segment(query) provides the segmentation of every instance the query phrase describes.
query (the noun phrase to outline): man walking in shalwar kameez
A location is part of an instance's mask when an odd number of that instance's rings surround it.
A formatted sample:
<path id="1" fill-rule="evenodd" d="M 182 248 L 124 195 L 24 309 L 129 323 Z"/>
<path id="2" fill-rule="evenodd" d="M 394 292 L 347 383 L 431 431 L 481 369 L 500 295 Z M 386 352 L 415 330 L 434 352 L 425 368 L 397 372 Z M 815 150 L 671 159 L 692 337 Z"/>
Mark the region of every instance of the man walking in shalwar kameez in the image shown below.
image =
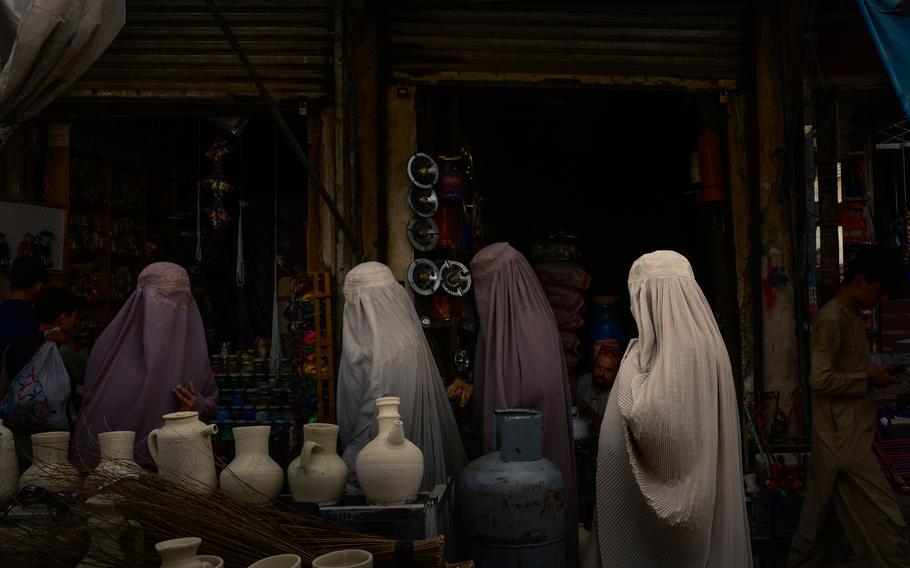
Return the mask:
<path id="1" fill-rule="evenodd" d="M 811 340 L 812 446 L 806 492 L 798 530 L 791 543 L 788 567 L 824 567 L 827 540 L 833 538 L 830 515 L 836 514 L 863 566 L 873 567 L 908 567 L 907 548 L 903 534 L 905 523 L 894 493 L 880 468 L 872 448 L 876 429 L 876 405 L 870 389 L 887 387 L 898 382 L 883 368 L 870 368 L 870 348 L 860 310 L 873 308 L 880 300 L 899 269 L 884 249 L 870 247 L 859 251 L 854 261 L 848 264 L 844 285 L 833 299 L 819 311 L 813 324 Z"/>
<path id="2" fill-rule="evenodd" d="M 629 275 L 630 305 L 638 327 L 638 337 L 630 342 L 605 411 L 599 445 L 596 494 L 596 516 L 584 568 L 744 568 L 752 565 L 741 463 L 741 441 L 738 408 L 730 361 L 711 309 L 693 275 L 689 262 L 676 252 L 660 251 L 642 256 L 633 265 Z"/>
<path id="3" fill-rule="evenodd" d="M 375 399 L 386 396 L 396 396 L 401 398 L 399 410 L 407 438 L 422 450 L 425 466 L 421 491 L 428 491 L 438 484 L 446 484 L 448 477 L 456 477 L 467 463 L 465 451 L 445 389 L 411 299 L 387 266 L 377 262 L 366 262 L 355 267 L 346 275 L 344 289 L 343 345 L 339 374 L 337 415 L 341 439 L 345 447 L 343 457 L 348 465 L 352 481 L 356 480 L 355 464 L 357 454 L 379 433 L 375 417 Z M 352 483 L 347 490 L 357 490 Z"/>

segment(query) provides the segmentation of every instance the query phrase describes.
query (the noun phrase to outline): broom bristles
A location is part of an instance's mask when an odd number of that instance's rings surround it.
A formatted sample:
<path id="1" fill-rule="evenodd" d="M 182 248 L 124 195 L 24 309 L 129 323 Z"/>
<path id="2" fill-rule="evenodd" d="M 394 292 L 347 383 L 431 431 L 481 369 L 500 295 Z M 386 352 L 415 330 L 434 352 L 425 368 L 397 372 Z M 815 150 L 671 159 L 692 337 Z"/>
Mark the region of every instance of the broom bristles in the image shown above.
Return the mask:
<path id="1" fill-rule="evenodd" d="M 273 507 L 244 504 L 223 495 L 197 493 L 183 484 L 170 481 L 152 473 L 140 470 L 125 476 L 95 471 L 84 485 L 68 515 L 53 519 L 49 525 L 38 527 L 21 526 L 13 534 L 4 534 L 0 540 L 0 557 L 42 559 L 35 566 L 71 565 L 72 554 L 86 554 L 90 536 L 85 523 L 90 513 L 84 505 L 85 499 L 102 495 L 115 501 L 119 513 L 133 525 L 141 527 L 145 548 L 135 566 L 159 566 L 160 560 L 153 550 L 154 543 L 174 538 L 193 536 L 203 539 L 199 553 L 221 556 L 227 566 L 247 566 L 262 558 L 279 554 L 297 554 L 307 566 L 314 558 L 331 551 L 355 548 L 372 552 L 376 566 L 393 566 L 400 564 L 422 567 L 441 567 L 444 559 L 444 537 L 414 541 L 410 558 L 398 558 L 399 550 L 411 548 L 398 546 L 399 541 L 365 533 L 315 517 Z M 122 560 L 92 558 L 98 568 L 122 567 Z M 124 550 L 129 550 L 136 535 L 134 527 L 124 538 Z"/>

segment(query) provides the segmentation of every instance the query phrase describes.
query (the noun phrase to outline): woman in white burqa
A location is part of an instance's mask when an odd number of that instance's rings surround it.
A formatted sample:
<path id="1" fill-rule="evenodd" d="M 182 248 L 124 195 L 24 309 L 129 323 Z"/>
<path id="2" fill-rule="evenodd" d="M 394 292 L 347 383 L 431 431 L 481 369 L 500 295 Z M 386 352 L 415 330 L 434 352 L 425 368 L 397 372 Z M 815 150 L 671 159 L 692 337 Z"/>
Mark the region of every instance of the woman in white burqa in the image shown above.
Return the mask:
<path id="1" fill-rule="evenodd" d="M 643 256 L 634 263 L 628 281 L 632 310 L 640 333 L 626 351 L 603 420 L 599 444 L 594 532 L 585 559 L 585 567 L 699 567 L 735 568 L 752 566 L 748 525 L 742 477 L 739 418 L 729 357 L 710 308 L 686 259 L 675 252 L 660 251 Z"/>
<path id="2" fill-rule="evenodd" d="M 344 289 L 343 343 L 339 375 L 337 412 L 341 439 L 344 446 L 343 457 L 351 473 L 351 482 L 347 491 L 356 491 L 355 457 L 378 433 L 375 399 L 385 396 L 398 396 L 401 400 L 399 411 L 404 425 L 406 437 L 423 451 L 425 465 L 421 491 L 428 491 L 438 484 L 444 484 L 450 476 L 457 476 L 467 463 L 463 445 L 445 389 L 411 299 L 401 285 L 397 283 L 388 267 L 378 262 L 366 262 L 355 267 L 346 275 Z"/>

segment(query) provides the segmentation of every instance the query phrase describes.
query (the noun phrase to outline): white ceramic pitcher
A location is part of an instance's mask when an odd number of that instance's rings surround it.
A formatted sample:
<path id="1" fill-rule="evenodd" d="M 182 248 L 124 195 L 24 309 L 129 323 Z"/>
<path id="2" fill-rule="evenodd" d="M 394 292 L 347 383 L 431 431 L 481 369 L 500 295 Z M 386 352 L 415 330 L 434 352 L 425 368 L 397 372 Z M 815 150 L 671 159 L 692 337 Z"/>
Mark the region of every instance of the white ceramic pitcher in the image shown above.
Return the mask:
<path id="1" fill-rule="evenodd" d="M 323 505 L 332 504 L 338 501 L 344 490 L 348 474 L 348 468 L 344 461 L 337 453 L 337 440 L 339 427 L 333 424 L 313 423 L 303 425 L 303 433 L 305 442 L 300 456 L 291 462 L 288 468 L 288 481 L 294 500 L 298 502 L 318 503 Z"/>
<path id="2" fill-rule="evenodd" d="M 376 400 L 379 411 L 379 435 L 360 451 L 356 459 L 356 470 L 360 485 L 368 502 L 377 505 L 403 503 L 416 499 L 422 481 L 424 464 L 422 451 L 404 436 L 403 424 L 398 414 L 399 399 L 395 397 L 385 397 Z"/>
<path id="3" fill-rule="evenodd" d="M 187 411 L 163 415 L 165 423 L 160 429 L 152 430 L 148 437 L 148 446 L 152 457 L 158 467 L 158 472 L 160 476 L 195 492 L 202 494 L 213 494 L 216 486 L 216 475 L 211 440 L 211 436 L 218 432 L 217 425 L 207 425 L 198 420 L 198 412 Z"/>

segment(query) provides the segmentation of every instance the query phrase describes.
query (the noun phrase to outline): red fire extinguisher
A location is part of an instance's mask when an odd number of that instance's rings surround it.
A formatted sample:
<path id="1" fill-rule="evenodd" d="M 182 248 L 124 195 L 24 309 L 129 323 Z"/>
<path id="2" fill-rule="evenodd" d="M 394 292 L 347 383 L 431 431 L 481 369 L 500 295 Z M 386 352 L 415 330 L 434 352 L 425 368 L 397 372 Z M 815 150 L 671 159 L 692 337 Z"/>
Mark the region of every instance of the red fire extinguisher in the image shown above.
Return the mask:
<path id="1" fill-rule="evenodd" d="M 698 150 L 699 166 L 701 177 L 701 200 L 707 202 L 723 201 L 724 196 L 722 158 L 719 135 L 711 131 L 706 131 L 698 136 Z"/>
<path id="2" fill-rule="evenodd" d="M 459 234 L 460 236 L 460 215 L 459 207 L 460 202 L 450 201 L 441 201 L 438 211 L 434 216 L 439 228 L 439 235 L 438 248 L 450 248 L 457 240 Z"/>

